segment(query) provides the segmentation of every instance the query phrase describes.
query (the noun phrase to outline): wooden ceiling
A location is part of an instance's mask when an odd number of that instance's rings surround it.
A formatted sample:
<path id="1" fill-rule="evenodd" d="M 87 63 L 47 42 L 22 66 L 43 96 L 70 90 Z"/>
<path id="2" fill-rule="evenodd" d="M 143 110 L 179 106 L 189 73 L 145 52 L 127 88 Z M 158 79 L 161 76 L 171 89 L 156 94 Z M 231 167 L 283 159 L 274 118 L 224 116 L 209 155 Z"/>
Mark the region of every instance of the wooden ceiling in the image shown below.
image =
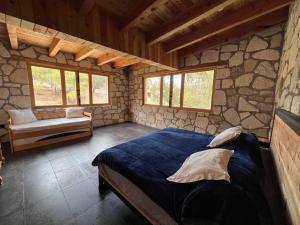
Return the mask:
<path id="1" fill-rule="evenodd" d="M 193 51 L 206 49 L 235 39 L 252 32 L 286 21 L 288 17 L 288 9 L 293 0 L 153 0 L 33 0 L 24 0 L 20 1 L 10 0 L 4 0 L 4 4 L 0 8 L 0 12 L 35 23 L 58 31 L 72 36 L 71 40 L 78 38 L 97 44 L 94 51 L 82 50 L 82 46 L 73 47 L 75 54 L 92 57 L 98 60 L 99 64 L 118 60 L 122 62 L 114 64 L 119 65 L 127 65 L 123 62 L 127 59 L 131 64 L 142 63 L 158 65 L 165 69 L 177 69 L 176 53 L 187 54 Z M 61 39 L 53 35 L 51 39 L 51 49 L 59 40 L 53 38 Z M 115 50 L 117 54 L 110 52 L 103 51 L 103 47 Z M 63 42 L 66 47 L 72 45 Z M 62 46 L 60 50 L 67 50 Z M 28 15 L 31 11 L 33 16 Z M 53 10 L 57 11 L 52 15 Z"/>

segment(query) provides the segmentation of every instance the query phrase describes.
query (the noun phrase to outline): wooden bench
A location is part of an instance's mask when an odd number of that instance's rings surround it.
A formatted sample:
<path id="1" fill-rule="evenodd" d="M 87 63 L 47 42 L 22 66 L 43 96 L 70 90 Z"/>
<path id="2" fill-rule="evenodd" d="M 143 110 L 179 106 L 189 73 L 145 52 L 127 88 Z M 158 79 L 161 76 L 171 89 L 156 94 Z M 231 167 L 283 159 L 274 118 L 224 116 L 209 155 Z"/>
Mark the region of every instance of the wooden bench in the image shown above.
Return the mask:
<path id="1" fill-rule="evenodd" d="M 25 150 L 44 146 L 81 138 L 91 136 L 93 132 L 92 118 L 92 114 L 88 112 L 84 112 L 84 116 L 80 118 L 59 118 L 38 120 L 31 123 L 17 125 L 13 125 L 10 118 L 8 122 L 9 126 L 9 134 L 11 146 L 12 151 L 21 151 Z"/>

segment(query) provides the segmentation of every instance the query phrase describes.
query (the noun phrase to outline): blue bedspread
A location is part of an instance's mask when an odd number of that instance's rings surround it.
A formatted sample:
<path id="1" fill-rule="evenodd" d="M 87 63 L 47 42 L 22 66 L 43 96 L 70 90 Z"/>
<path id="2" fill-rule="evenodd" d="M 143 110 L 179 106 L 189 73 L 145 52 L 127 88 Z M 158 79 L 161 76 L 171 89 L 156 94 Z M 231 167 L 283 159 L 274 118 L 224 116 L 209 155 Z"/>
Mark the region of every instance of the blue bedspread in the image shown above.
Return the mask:
<path id="1" fill-rule="evenodd" d="M 242 134 L 236 139 L 220 147 L 235 150 L 235 152 L 229 163 L 228 169 L 231 177 L 231 182 L 221 181 L 202 181 L 186 184 L 180 184 L 169 182 L 166 178 L 173 174 L 179 169 L 186 158 L 197 151 L 206 150 L 208 143 L 212 140 L 213 136 L 201 134 L 176 128 L 167 128 L 149 134 L 128 142 L 108 149 L 100 153 L 93 161 L 93 166 L 97 166 L 99 162 L 104 163 L 114 170 L 126 177 L 138 186 L 155 202 L 159 205 L 172 217 L 180 224 L 186 218 L 205 219 L 223 225 L 267 225 L 271 224 L 269 210 L 260 187 L 260 183 L 263 177 L 262 170 L 262 165 L 259 152 L 257 139 L 254 134 Z"/>

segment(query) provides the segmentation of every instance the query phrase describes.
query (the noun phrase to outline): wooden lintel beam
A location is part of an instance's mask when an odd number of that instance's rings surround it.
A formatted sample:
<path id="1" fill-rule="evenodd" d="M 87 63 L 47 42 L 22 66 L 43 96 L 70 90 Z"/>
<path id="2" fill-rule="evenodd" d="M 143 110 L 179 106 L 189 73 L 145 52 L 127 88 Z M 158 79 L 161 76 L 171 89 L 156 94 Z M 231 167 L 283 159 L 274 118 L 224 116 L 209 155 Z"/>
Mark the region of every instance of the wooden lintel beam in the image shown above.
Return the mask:
<path id="1" fill-rule="evenodd" d="M 125 19 L 121 26 L 121 30 L 127 29 L 128 28 L 135 24 L 139 19 L 141 19 L 146 12 L 153 9 L 159 5 L 166 1 L 167 0 L 144 0 L 140 2 L 140 5 L 127 19 Z"/>
<path id="2" fill-rule="evenodd" d="M 123 58 L 122 59 L 115 61 L 113 65 L 116 68 L 121 68 L 135 64 L 140 62 L 141 60 L 134 58 L 131 59 Z"/>
<path id="3" fill-rule="evenodd" d="M 290 4 L 293 0 L 272 0 L 268 1 L 255 1 L 248 4 L 232 12 L 227 13 L 222 16 L 214 21 L 200 27 L 196 30 L 181 36 L 172 41 L 163 44 L 165 51 L 169 53 L 183 48 L 203 40 L 212 36 L 230 29 L 253 20 L 260 17 L 280 9 Z"/>
<path id="4" fill-rule="evenodd" d="M 49 56 L 53 57 L 54 56 L 60 51 L 62 40 L 57 38 L 53 38 L 53 39 L 49 47 Z"/>
<path id="5" fill-rule="evenodd" d="M 95 50 L 96 49 L 86 48 L 82 48 L 77 54 L 76 52 L 75 61 L 79 61 L 84 59 L 91 55 Z"/>
<path id="6" fill-rule="evenodd" d="M 185 56 L 193 53 L 197 51 L 197 52 L 201 51 L 232 41 L 240 38 L 245 35 L 263 30 L 267 27 L 275 25 L 286 21 L 288 18 L 289 7 L 285 7 L 285 8 L 264 16 L 252 21 L 245 24 L 240 25 L 227 31 L 215 35 L 209 38 L 187 47 L 178 51 L 179 56 Z"/>
<path id="7" fill-rule="evenodd" d="M 188 12 L 182 13 L 178 15 L 169 22 L 163 25 L 153 32 L 147 37 L 147 44 L 153 44 L 159 42 L 173 35 L 177 32 L 183 29 L 188 27 L 193 24 L 214 14 L 235 2 L 237 0 L 211 0 L 209 1 L 203 1 L 199 4 L 196 5 L 188 10 Z"/>
<path id="8" fill-rule="evenodd" d="M 123 56 L 121 55 L 116 55 L 108 53 L 106 53 L 102 55 L 97 58 L 97 65 L 103 65 L 107 63 L 111 62 L 120 58 L 121 57 Z"/>
<path id="9" fill-rule="evenodd" d="M 18 49 L 18 42 L 17 27 L 9 24 L 7 24 L 7 29 L 10 42 L 12 48 L 14 49 Z"/>

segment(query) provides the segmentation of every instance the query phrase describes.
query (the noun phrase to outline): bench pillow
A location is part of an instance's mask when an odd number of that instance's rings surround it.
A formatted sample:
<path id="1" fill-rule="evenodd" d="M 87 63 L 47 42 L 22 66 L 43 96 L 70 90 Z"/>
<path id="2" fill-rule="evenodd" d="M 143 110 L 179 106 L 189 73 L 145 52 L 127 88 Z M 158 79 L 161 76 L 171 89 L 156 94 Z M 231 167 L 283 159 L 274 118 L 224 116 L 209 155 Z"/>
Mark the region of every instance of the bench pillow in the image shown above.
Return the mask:
<path id="1" fill-rule="evenodd" d="M 208 147 L 216 147 L 221 145 L 231 140 L 236 138 L 241 134 L 242 130 L 241 126 L 239 126 L 235 127 L 229 128 L 225 130 L 219 134 L 215 136 L 213 140 L 209 143 Z"/>
<path id="2" fill-rule="evenodd" d="M 233 150 L 221 149 L 215 148 L 217 149 L 211 149 L 198 152 L 191 155 L 186 159 L 180 168 L 176 173 L 166 179 L 170 181 L 177 183 L 187 183 L 199 181 L 204 180 L 225 180 L 230 182 L 230 177 L 227 170 L 228 163 L 231 157 L 234 152 Z"/>
<path id="3" fill-rule="evenodd" d="M 11 118 L 13 126 L 14 125 L 16 125 L 30 123 L 36 121 L 37 121 L 37 119 L 33 113 L 31 109 L 20 109 L 18 110 L 8 110 L 8 112 Z"/>
<path id="4" fill-rule="evenodd" d="M 71 108 L 67 108 L 66 111 L 66 117 L 69 118 L 79 118 L 84 116 L 84 108 L 82 107 L 69 107 Z"/>

